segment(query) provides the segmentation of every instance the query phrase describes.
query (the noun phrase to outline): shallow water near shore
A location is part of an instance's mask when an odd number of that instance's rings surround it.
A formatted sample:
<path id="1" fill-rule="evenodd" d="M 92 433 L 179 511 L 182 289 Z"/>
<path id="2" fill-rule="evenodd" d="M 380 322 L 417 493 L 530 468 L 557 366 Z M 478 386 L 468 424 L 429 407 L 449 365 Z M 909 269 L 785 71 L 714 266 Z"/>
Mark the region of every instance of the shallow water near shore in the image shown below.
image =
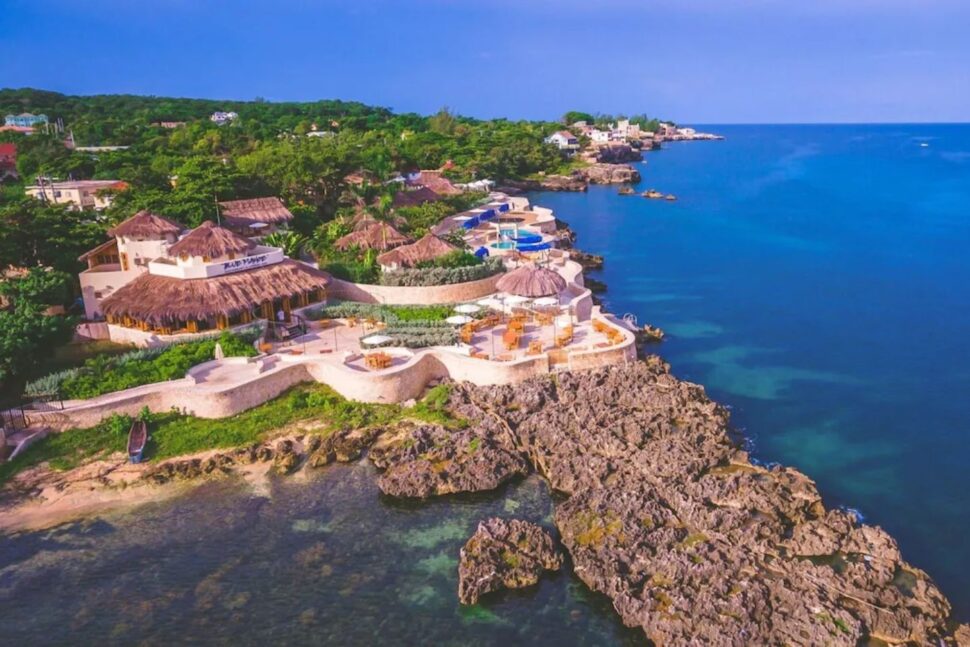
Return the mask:
<path id="1" fill-rule="evenodd" d="M 461 607 L 457 600 L 458 552 L 481 518 L 494 515 L 518 516 L 552 528 L 552 502 L 544 481 L 534 476 L 487 495 L 447 497 L 421 504 L 404 504 L 381 497 L 376 485 L 376 471 L 367 461 L 348 466 L 335 465 L 313 473 L 307 481 L 299 477 L 273 478 L 267 497 L 256 493 L 235 478 L 211 482 L 178 499 L 145 507 L 130 513 L 0 540 L 0 603 L 8 619 L 1 644 L 216 644 L 453 645 L 478 644 L 637 645 L 642 639 L 620 625 L 606 598 L 589 592 L 567 567 L 526 590 L 493 595 L 473 607 Z"/>
<path id="2" fill-rule="evenodd" d="M 970 530 L 970 442 L 970 368 L 970 260 L 970 125 L 890 125 L 882 126 L 713 126 L 705 128 L 726 135 L 726 141 L 678 143 L 647 154 L 638 191 L 651 188 L 679 196 L 675 203 L 618 195 L 616 187 L 591 187 L 587 194 L 543 193 L 530 196 L 573 226 L 581 249 L 606 256 L 605 270 L 589 274 L 609 284 L 604 304 L 616 314 L 630 313 L 669 332 L 669 339 L 655 349 L 671 363 L 676 376 L 706 385 L 711 396 L 733 408 L 733 421 L 750 437 L 756 458 L 796 466 L 816 480 L 828 504 L 853 506 L 897 538 L 907 560 L 930 573 L 949 597 L 960 620 L 970 620 L 970 548 L 964 538 Z"/>

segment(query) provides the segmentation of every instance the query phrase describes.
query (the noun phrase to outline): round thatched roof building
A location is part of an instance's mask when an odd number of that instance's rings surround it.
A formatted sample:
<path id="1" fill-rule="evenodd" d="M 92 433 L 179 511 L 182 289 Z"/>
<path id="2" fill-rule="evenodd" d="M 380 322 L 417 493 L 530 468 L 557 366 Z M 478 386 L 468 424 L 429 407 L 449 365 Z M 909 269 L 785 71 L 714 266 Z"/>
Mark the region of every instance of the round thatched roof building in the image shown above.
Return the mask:
<path id="1" fill-rule="evenodd" d="M 411 242 L 410 238 L 400 232 L 391 225 L 384 222 L 376 222 L 364 228 L 346 235 L 336 240 L 334 246 L 341 250 L 348 250 L 356 247 L 360 249 L 375 249 L 381 251 L 385 251 L 404 244 Z"/>
<path id="2" fill-rule="evenodd" d="M 112 236 L 136 239 L 153 239 L 162 240 L 169 236 L 178 236 L 183 229 L 181 225 L 169 219 L 146 210 L 142 210 L 115 226 L 109 229 L 107 233 Z"/>
<path id="3" fill-rule="evenodd" d="M 248 252 L 256 246 L 254 242 L 229 230 L 218 226 L 211 221 L 207 221 L 189 233 L 169 248 L 169 254 L 175 257 L 184 256 L 188 257 L 197 256 L 211 258 L 240 255 Z"/>
<path id="4" fill-rule="evenodd" d="M 567 288 L 566 280 L 558 273 L 548 268 L 538 266 L 533 263 L 529 263 L 509 272 L 500 278 L 496 284 L 498 290 L 523 297 L 534 298 L 557 295 Z"/>
<path id="5" fill-rule="evenodd" d="M 403 245 L 377 256 L 378 263 L 383 266 L 402 266 L 413 267 L 423 262 L 431 261 L 456 250 L 455 246 L 429 232 L 413 244 Z"/>
<path id="6" fill-rule="evenodd" d="M 223 328 L 260 319 L 276 320 L 282 311 L 288 321 L 291 311 L 326 299 L 326 286 L 332 281 L 328 274 L 308 265 L 286 258 L 281 249 L 258 245 L 251 240 L 208 222 L 193 230 L 167 249 L 166 254 L 147 263 L 147 269 L 102 300 L 100 304 L 101 311 L 110 323 L 168 334 Z"/>

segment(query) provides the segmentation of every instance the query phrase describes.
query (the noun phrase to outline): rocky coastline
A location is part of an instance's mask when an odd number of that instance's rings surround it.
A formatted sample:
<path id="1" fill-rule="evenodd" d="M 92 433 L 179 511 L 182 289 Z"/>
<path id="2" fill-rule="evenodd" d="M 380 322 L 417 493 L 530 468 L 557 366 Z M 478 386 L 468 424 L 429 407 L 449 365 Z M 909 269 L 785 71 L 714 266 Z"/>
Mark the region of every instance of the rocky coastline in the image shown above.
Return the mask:
<path id="1" fill-rule="evenodd" d="M 448 410 L 467 424 L 457 430 L 411 421 L 384 428 L 346 429 L 327 435 L 298 431 L 262 444 L 144 466 L 102 465 L 71 482 L 68 476 L 49 488 L 91 496 L 96 491 L 160 492 L 179 484 L 227 474 L 290 474 L 367 456 L 381 471 L 378 486 L 387 496 L 416 499 L 462 492 L 485 492 L 534 470 L 564 499 L 556 505 L 554 526 L 578 576 L 592 589 L 608 596 L 623 622 L 658 644 L 846 644 L 875 639 L 892 644 L 958 644 L 968 629 L 951 626 L 950 605 L 928 575 L 904 561 L 894 540 L 879 528 L 863 524 L 851 512 L 826 508 L 812 480 L 796 470 L 780 466 L 766 467 L 753 462 L 732 436 L 727 410 L 708 398 L 702 387 L 676 379 L 661 359 L 655 356 L 631 364 L 583 372 L 563 372 L 507 386 L 485 387 L 451 383 Z M 528 528 L 509 520 L 486 520 L 462 558 L 461 596 L 468 603 L 497 588 L 531 585 L 545 569 L 557 568 L 557 543 L 540 528 Z M 519 550 L 508 551 L 511 536 Z"/>

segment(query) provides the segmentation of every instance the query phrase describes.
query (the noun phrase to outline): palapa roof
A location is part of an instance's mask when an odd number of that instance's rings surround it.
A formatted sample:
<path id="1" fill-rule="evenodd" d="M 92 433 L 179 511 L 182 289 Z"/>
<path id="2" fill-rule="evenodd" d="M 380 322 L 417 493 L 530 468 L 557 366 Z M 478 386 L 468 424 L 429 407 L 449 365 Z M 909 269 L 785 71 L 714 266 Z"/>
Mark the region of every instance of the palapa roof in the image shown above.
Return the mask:
<path id="1" fill-rule="evenodd" d="M 246 311 L 251 311 L 265 301 L 281 297 L 288 297 L 308 291 L 325 288 L 331 281 L 329 274 L 299 262 L 287 259 L 278 263 L 250 270 L 215 277 L 188 280 L 145 273 L 117 290 L 100 304 L 104 315 L 127 317 L 157 325 L 178 321 L 205 319 L 219 315 L 231 317 Z"/>
<path id="2" fill-rule="evenodd" d="M 496 284 L 496 289 L 511 294 L 532 298 L 557 295 L 567 288 L 566 281 L 560 274 L 547 268 L 537 266 L 533 263 L 529 263 L 509 272 L 500 278 Z"/>
<path id="3" fill-rule="evenodd" d="M 184 229 L 181 225 L 165 217 L 146 210 L 141 210 L 134 215 L 108 230 L 109 235 L 117 237 L 160 239 L 164 238 L 168 235 L 177 235 Z"/>
<path id="4" fill-rule="evenodd" d="M 429 232 L 415 243 L 398 247 L 378 256 L 377 260 L 379 264 L 384 265 L 398 264 L 413 267 L 419 263 L 432 260 L 456 250 L 455 246 Z"/>
<path id="5" fill-rule="evenodd" d="M 117 254 L 117 250 L 118 241 L 114 238 L 110 238 L 110 239 L 90 250 L 78 257 L 78 261 L 84 261 L 90 257 L 101 253 L 112 248 L 113 248 Z"/>
<path id="6" fill-rule="evenodd" d="M 384 251 L 411 241 L 408 237 L 400 232 L 391 225 L 383 222 L 375 222 L 367 227 L 344 236 L 335 241 L 334 245 L 337 249 L 346 250 L 355 247 L 362 249 L 375 249 Z"/>
<path id="7" fill-rule="evenodd" d="M 219 202 L 222 219 L 228 224 L 236 226 L 243 226 L 254 223 L 278 224 L 292 220 L 293 216 L 278 197 L 263 197 L 259 198 Z"/>
<path id="8" fill-rule="evenodd" d="M 448 178 L 444 176 L 442 171 L 438 170 L 421 170 L 419 178 L 413 182 L 416 185 L 424 186 L 440 196 L 455 195 L 462 193 Z"/>
<path id="9" fill-rule="evenodd" d="M 393 202 L 393 206 L 398 207 L 403 207 L 418 206 L 427 202 L 434 202 L 442 200 L 442 196 L 424 185 L 418 188 L 396 192 Z"/>
<path id="10" fill-rule="evenodd" d="M 207 221 L 190 232 L 169 248 L 169 255 L 174 257 L 183 255 L 190 256 L 206 256 L 212 258 L 216 258 L 232 254 L 242 254 L 252 249 L 256 245 L 252 241 L 229 230 L 218 226 L 211 221 Z"/>

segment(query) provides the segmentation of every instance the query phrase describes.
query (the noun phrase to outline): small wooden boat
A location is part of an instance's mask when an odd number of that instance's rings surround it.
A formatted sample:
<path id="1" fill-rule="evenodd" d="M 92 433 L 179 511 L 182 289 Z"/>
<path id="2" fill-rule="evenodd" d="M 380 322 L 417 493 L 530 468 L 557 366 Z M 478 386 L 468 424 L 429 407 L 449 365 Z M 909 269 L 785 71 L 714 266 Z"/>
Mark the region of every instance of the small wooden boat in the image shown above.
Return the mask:
<path id="1" fill-rule="evenodd" d="M 136 420 L 132 425 L 129 432 L 127 448 L 129 459 L 131 463 L 138 463 L 142 461 L 143 454 L 148 438 L 148 432 L 147 425 L 144 421 Z"/>
<path id="2" fill-rule="evenodd" d="M 642 195 L 647 198 L 652 199 L 659 199 L 663 197 L 663 194 L 658 191 L 654 189 L 650 189 Z"/>

